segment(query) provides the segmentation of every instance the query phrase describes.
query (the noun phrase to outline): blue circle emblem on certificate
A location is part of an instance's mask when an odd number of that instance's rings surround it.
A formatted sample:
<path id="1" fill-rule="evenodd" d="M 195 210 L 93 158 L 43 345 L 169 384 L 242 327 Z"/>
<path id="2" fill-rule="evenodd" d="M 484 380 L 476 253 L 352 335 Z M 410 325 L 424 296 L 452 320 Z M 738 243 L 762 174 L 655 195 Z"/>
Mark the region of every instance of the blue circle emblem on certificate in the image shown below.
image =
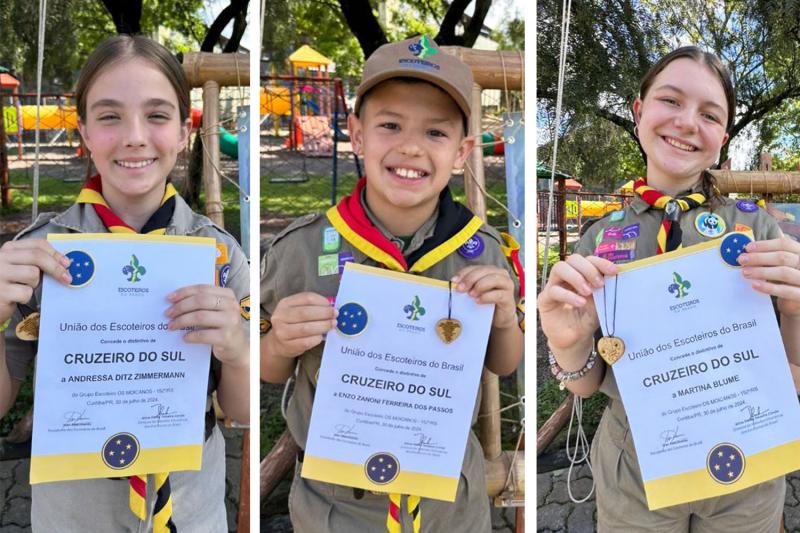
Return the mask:
<path id="1" fill-rule="evenodd" d="M 358 303 L 351 302 L 343 305 L 339 308 L 339 314 L 337 320 L 337 330 L 342 334 L 346 336 L 355 336 L 360 334 L 366 329 L 368 322 L 368 317 L 366 309 Z"/>
<path id="2" fill-rule="evenodd" d="M 95 273 L 95 264 L 91 256 L 86 252 L 78 250 L 74 250 L 64 254 L 71 262 L 67 269 L 72 278 L 70 286 L 74 288 L 83 287 L 91 282 Z"/>
<path id="3" fill-rule="evenodd" d="M 707 459 L 707 469 L 712 478 L 716 481 L 722 484 L 731 484 L 738 480 L 743 474 L 745 467 L 745 460 L 743 452 L 735 445 L 728 443 L 722 443 L 713 447 L 709 453 Z"/>
<path id="4" fill-rule="evenodd" d="M 740 233 L 731 233 L 724 238 L 720 244 L 720 251 L 723 261 L 729 265 L 735 267 L 741 267 L 737 260 L 740 254 L 745 251 L 745 246 L 752 241 L 747 235 Z"/>
<path id="5" fill-rule="evenodd" d="M 394 480 L 400 471 L 398 459 L 391 454 L 382 452 L 376 453 L 369 457 L 365 464 L 365 472 L 369 480 L 377 484 L 387 484 Z"/>
<path id="6" fill-rule="evenodd" d="M 102 457 L 105 464 L 109 467 L 116 470 L 128 468 L 138 457 L 140 448 L 138 440 L 132 433 L 122 432 L 111 436 L 104 444 L 102 450 Z"/>

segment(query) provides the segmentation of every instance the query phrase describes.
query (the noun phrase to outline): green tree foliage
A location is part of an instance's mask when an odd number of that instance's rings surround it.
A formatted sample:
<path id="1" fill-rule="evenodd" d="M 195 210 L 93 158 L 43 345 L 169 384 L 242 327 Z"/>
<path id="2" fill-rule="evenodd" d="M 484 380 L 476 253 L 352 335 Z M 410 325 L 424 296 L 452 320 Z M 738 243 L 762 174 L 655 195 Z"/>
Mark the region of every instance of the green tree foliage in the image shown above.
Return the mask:
<path id="1" fill-rule="evenodd" d="M 100 0 L 50 0 L 47 4 L 43 74 L 43 90 L 67 91 L 72 90 L 77 73 L 86 57 L 102 40 L 116 32 L 112 19 Z M 0 65 L 11 69 L 23 83 L 23 90 L 35 91 L 38 38 L 39 2 L 24 0 L 1 0 L 0 5 Z M 143 34 L 154 35 L 159 26 L 173 31 L 166 45 L 176 52 L 197 50 L 205 32 L 205 26 L 199 14 L 203 6 L 202 0 L 148 0 L 142 4 L 141 29 Z"/>
<path id="2" fill-rule="evenodd" d="M 613 124 L 636 144 L 630 107 L 638 91 L 639 80 L 659 57 L 668 51 L 684 44 L 696 44 L 718 55 L 731 71 L 737 91 L 738 103 L 731 138 L 752 124 L 760 130 L 757 144 L 773 147 L 784 146 L 792 133 L 776 119 L 789 119 L 790 103 L 800 96 L 800 3 L 790 0 L 733 1 L 677 0 L 578 0 L 573 2 L 563 100 L 564 118 L 557 134 L 569 136 L 572 128 L 598 128 L 600 124 L 593 118 L 600 118 Z M 540 116 L 552 119 L 555 106 L 560 39 L 561 1 L 542 0 L 537 3 L 537 90 Z M 572 164 L 600 168 L 604 163 L 594 160 L 576 161 Z M 599 129 L 595 131 L 598 142 L 604 143 L 606 133 Z M 559 165 L 559 170 L 572 173 L 573 169 Z M 723 149 L 722 160 L 727 157 L 727 146 Z M 546 161 L 550 154 L 543 150 L 542 155 Z M 562 151 L 558 160 L 565 161 Z"/>

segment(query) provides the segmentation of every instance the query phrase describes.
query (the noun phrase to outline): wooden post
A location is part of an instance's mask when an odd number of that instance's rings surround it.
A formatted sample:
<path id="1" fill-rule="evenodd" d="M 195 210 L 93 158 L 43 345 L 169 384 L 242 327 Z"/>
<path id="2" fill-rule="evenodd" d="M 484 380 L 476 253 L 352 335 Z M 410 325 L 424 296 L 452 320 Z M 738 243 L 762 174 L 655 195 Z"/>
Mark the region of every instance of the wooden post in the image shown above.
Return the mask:
<path id="1" fill-rule="evenodd" d="M 285 430 L 281 437 L 277 440 L 268 454 L 260 463 L 260 489 L 259 493 L 260 501 L 265 501 L 292 466 L 295 465 L 299 448 L 288 430 Z"/>
<path id="2" fill-rule="evenodd" d="M 464 183 L 467 205 L 474 214 L 486 220 L 486 202 L 481 189 L 485 189 L 485 178 L 482 149 L 476 145 L 470 155 L 470 163 L 465 170 Z M 480 139 L 481 131 L 481 96 L 482 88 L 474 83 L 471 103 L 472 112 L 469 124 L 470 135 L 476 136 L 476 142 Z"/>
<path id="3" fill-rule="evenodd" d="M 11 192 L 9 180 L 8 164 L 6 140 L 4 111 L 3 96 L 0 92 L 0 176 L 1 180 L 0 185 L 0 195 L 2 198 L 2 206 L 7 209 L 10 205 L 11 199 Z M 18 131 L 21 132 L 21 124 L 18 124 Z"/>
<path id="4" fill-rule="evenodd" d="M 237 516 L 237 533 L 250 533 L 250 435 L 249 428 L 243 431 L 243 439 L 241 469 L 239 500 L 239 508 Z"/>
<path id="5" fill-rule="evenodd" d="M 460 47 L 444 46 L 440 50 L 459 58 L 471 68 L 475 82 L 484 89 L 513 90 L 522 90 L 524 79 L 524 53 L 520 51 L 494 51 L 478 50 Z"/>
<path id="6" fill-rule="evenodd" d="M 219 137 L 218 123 L 219 119 L 219 96 L 220 84 L 213 80 L 208 80 L 203 85 L 203 143 L 204 147 L 203 166 L 203 177 L 205 192 L 206 215 L 215 223 L 224 228 L 223 209 L 221 199 L 221 188 L 220 177 L 214 165 L 218 165 L 220 160 Z"/>

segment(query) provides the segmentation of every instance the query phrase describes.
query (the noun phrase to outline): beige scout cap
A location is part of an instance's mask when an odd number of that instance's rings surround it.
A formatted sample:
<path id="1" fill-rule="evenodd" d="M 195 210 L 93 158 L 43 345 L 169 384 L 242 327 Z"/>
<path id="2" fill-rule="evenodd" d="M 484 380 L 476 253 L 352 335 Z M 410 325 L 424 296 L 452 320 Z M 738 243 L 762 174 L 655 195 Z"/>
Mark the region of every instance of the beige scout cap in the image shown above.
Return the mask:
<path id="1" fill-rule="evenodd" d="M 442 52 L 434 41 L 425 35 L 383 45 L 368 58 L 364 65 L 362 81 L 356 90 L 355 113 L 359 112 L 363 97 L 368 91 L 380 83 L 392 78 L 407 77 L 420 79 L 429 82 L 447 92 L 457 104 L 468 120 L 471 112 L 470 102 L 473 83 L 472 70 L 463 62 L 455 56 Z"/>

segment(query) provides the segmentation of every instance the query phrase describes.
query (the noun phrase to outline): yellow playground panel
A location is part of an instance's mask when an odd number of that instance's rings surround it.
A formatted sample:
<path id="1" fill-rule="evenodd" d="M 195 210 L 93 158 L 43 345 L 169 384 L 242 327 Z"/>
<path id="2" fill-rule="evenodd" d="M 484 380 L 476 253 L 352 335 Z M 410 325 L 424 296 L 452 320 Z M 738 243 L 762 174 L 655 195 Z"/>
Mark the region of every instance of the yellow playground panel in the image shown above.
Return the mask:
<path id="1" fill-rule="evenodd" d="M 40 129 L 77 129 L 77 115 L 75 106 L 44 105 L 40 107 Z M 21 106 L 22 130 L 34 130 L 36 127 L 36 105 Z M 4 107 L 4 121 L 6 133 L 13 134 L 18 133 L 18 125 L 17 109 L 13 107 Z"/>
<path id="2" fill-rule="evenodd" d="M 288 87 L 274 86 L 269 87 L 261 87 L 260 94 L 260 115 L 272 114 L 277 115 L 289 115 L 291 111 L 290 93 Z"/>
<path id="3" fill-rule="evenodd" d="M 580 204 L 576 201 L 569 199 L 566 203 L 566 218 L 591 217 L 601 217 L 610 212 L 622 209 L 622 202 L 581 201 Z"/>

